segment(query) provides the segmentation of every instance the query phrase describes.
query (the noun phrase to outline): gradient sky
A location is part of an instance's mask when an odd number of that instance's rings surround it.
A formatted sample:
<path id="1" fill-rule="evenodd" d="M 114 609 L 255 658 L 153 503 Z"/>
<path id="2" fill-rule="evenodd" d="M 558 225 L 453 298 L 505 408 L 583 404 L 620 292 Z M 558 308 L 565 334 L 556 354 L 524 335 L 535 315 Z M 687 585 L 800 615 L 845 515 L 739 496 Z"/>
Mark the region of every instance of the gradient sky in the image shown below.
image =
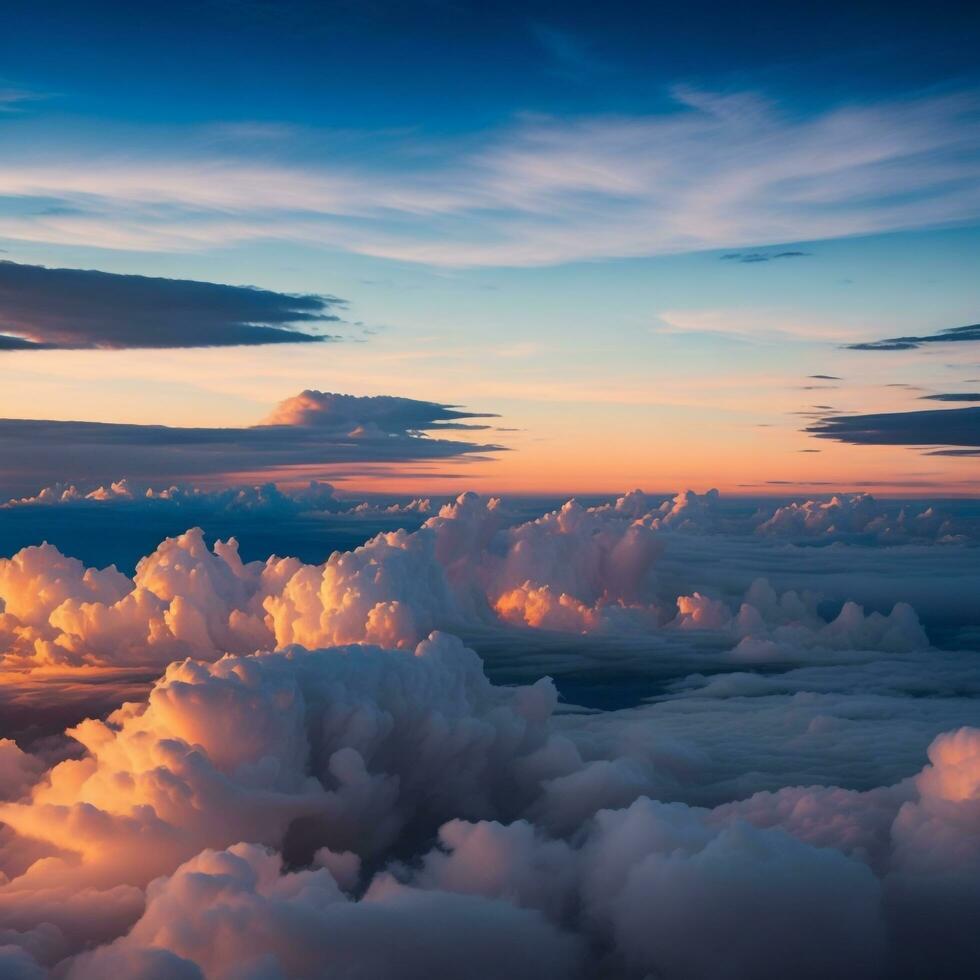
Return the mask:
<path id="1" fill-rule="evenodd" d="M 341 297 L 327 328 L 340 342 L 163 350 L 0 350 L 0 417 L 248 427 L 302 389 L 405 396 L 502 416 L 471 439 L 513 449 L 489 460 L 348 475 L 347 484 L 368 489 L 611 492 L 639 485 L 651 491 L 718 486 L 729 493 L 866 488 L 920 496 L 976 492 L 980 433 L 972 420 L 973 442 L 910 445 L 863 445 L 818 438 L 803 429 L 831 416 L 970 408 L 925 396 L 980 393 L 980 349 L 976 342 L 929 342 L 903 350 L 850 350 L 848 344 L 931 334 L 980 321 L 980 16 L 957 5 L 829 5 L 812 14 L 785 3 L 712 8 L 653 4 L 285 3 L 214 1 L 202 3 L 6 3 L 0 59 L 0 259 L 21 264 L 259 286 L 269 291 Z"/>

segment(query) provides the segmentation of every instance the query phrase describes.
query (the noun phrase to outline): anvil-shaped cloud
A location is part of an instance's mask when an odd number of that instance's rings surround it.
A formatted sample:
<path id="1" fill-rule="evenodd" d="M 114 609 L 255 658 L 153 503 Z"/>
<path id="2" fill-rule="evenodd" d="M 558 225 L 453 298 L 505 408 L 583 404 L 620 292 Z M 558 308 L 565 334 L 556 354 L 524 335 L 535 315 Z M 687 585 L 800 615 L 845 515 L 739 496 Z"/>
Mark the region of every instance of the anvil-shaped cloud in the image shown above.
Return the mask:
<path id="1" fill-rule="evenodd" d="M 340 465 L 362 471 L 366 465 L 443 460 L 496 451 L 501 447 L 425 436 L 424 431 L 435 429 L 481 429 L 462 420 L 482 416 L 439 403 L 391 396 L 361 397 L 308 390 L 283 401 L 263 424 L 240 428 L 182 428 L 153 425 L 19 419 L 0 419 L 0 454 L 6 461 L 4 487 L 12 493 L 32 491 L 37 486 L 63 479 L 78 482 L 111 482 L 121 470 L 138 479 L 173 483 L 189 476 L 220 482 L 223 476 L 238 473 L 269 473 L 289 469 L 298 476 L 323 474 Z"/>

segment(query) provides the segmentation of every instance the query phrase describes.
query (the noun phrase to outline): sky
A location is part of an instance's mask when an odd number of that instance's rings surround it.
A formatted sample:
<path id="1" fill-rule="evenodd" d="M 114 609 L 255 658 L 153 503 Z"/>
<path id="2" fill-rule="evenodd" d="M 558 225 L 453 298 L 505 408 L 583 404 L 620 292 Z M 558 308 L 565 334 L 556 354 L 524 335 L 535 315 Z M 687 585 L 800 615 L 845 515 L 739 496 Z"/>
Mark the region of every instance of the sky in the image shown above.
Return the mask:
<path id="1" fill-rule="evenodd" d="M 470 980 L 828 980 L 966 980 L 980 961 L 980 68 L 980 6 L 959 4 L 293 0 L 7 0 L 0 9 L 0 979 L 267 980 L 464 977 Z"/>
<path id="2" fill-rule="evenodd" d="M 214 1 L 190 4 L 8 3 L 0 46 L 0 442 L 6 460 L 1 491 L 28 495 L 53 482 L 277 480 L 286 484 L 320 476 L 352 490 L 568 493 L 695 489 L 751 494 L 867 489 L 883 495 L 954 496 L 974 493 L 980 465 L 980 330 L 952 332 L 980 321 L 980 76 L 975 59 L 980 17 L 953 5 L 831 5 L 815 13 L 778 3 L 727 8 L 652 4 L 284 3 Z M 404 415 L 377 414 L 377 402 L 319 401 L 314 416 L 275 413 L 305 391 L 404 398 L 420 404 Z M 466 413 L 445 433 L 446 410 Z"/>

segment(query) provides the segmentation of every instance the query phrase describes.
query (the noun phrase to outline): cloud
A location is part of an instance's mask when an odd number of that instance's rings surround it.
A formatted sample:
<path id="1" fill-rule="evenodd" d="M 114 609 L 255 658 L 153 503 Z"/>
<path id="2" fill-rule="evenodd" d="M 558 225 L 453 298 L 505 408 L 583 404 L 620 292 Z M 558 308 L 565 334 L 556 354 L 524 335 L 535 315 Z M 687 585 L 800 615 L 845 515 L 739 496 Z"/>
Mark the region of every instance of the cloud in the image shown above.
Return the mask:
<path id="1" fill-rule="evenodd" d="M 320 342 L 337 339 L 324 333 L 295 329 L 297 323 L 315 330 L 318 324 L 339 319 L 333 311 L 344 302 L 332 296 L 287 294 L 251 287 L 108 273 L 94 270 L 57 269 L 21 264 L 0 260 L 0 350 L 105 348 L 109 349 L 202 347 Z"/>
<path id="2" fill-rule="evenodd" d="M 285 873 L 281 856 L 251 844 L 238 844 L 223 852 L 204 851 L 149 890 L 147 909 L 129 934 L 110 946 L 79 958 L 69 973 L 70 980 L 98 980 L 111 974 L 148 980 L 152 977 L 227 980 L 237 976 L 316 977 L 339 980 L 354 976 L 397 977 L 413 980 L 442 975 L 491 980 L 505 976 L 517 980 L 560 980 L 575 973 L 578 949 L 575 940 L 546 921 L 538 912 L 501 900 L 398 887 L 371 890 L 358 902 L 343 893 L 327 867 Z"/>
<path id="3" fill-rule="evenodd" d="M 59 135 L 60 160 L 69 154 L 72 165 L 52 161 L 43 146 L 6 158 L 0 169 L 0 194 L 39 205 L 0 217 L 0 235 L 16 240 L 148 250 L 184 250 L 275 238 L 337 247 L 363 254 L 449 267 L 534 266 L 595 259 L 748 247 L 757 255 L 758 246 L 957 223 L 980 215 L 977 92 L 836 107 L 800 118 L 754 93 L 713 94 L 680 88 L 673 92 L 677 104 L 663 114 L 563 119 L 530 117 L 457 143 L 386 142 L 384 152 L 346 154 L 332 139 L 315 148 L 283 146 L 283 162 L 251 157 L 249 141 L 219 154 L 205 132 L 188 131 L 156 149 L 122 156 L 98 136 L 67 146 Z"/>
<path id="4" fill-rule="evenodd" d="M 478 428 L 459 421 L 473 415 L 438 403 L 386 396 L 359 397 L 309 391 L 284 401 L 263 424 L 240 428 L 178 428 L 166 426 L 0 418 L 0 454 L 11 463 L 5 467 L 4 489 L 11 493 L 32 493 L 40 486 L 57 483 L 110 484 L 123 472 L 129 480 L 168 484 L 203 478 L 232 482 L 234 474 L 264 474 L 289 468 L 295 479 L 316 479 L 333 470 L 357 472 L 376 464 L 472 458 L 500 449 L 496 446 L 423 436 L 424 430 Z"/>
<path id="5" fill-rule="evenodd" d="M 799 312 L 788 309 L 762 308 L 754 310 L 696 308 L 663 310 L 657 316 L 666 326 L 667 331 L 681 333 L 693 332 L 730 336 L 746 342 L 774 342 L 785 343 L 790 340 L 823 341 L 834 339 L 844 340 L 854 335 L 855 328 L 845 322 L 808 317 L 801 318 Z"/>
<path id="6" fill-rule="evenodd" d="M 980 393 L 970 392 L 972 393 L 943 393 L 921 396 L 922 400 L 930 400 L 948 402 L 980 402 Z"/>
<path id="7" fill-rule="evenodd" d="M 769 517 L 759 513 L 760 522 L 755 527 L 755 534 L 800 540 L 817 539 L 855 542 L 862 539 L 882 545 L 915 541 L 950 541 L 963 540 L 954 522 L 933 507 L 928 507 L 916 513 L 904 506 L 897 512 L 867 493 L 836 495 L 827 500 L 810 500 L 778 506 Z"/>
<path id="8" fill-rule="evenodd" d="M 134 511 L 157 509 L 180 511 L 255 514 L 267 515 L 307 513 L 340 510 L 345 506 L 335 495 L 332 485 L 315 481 L 301 490 L 281 490 L 273 483 L 256 486 L 229 487 L 211 491 L 191 486 L 174 486 L 161 490 L 149 488 L 141 492 L 125 478 L 85 491 L 72 484 L 57 484 L 41 489 L 37 494 L 0 504 L 0 509 L 55 507 L 85 509 L 94 507 L 115 508 Z"/>
<path id="9" fill-rule="evenodd" d="M 779 252 L 736 252 L 723 254 L 720 258 L 723 260 L 734 261 L 745 264 L 754 264 L 768 262 L 774 260 L 807 256 L 811 254 L 803 251 L 781 251 Z"/>
<path id="10" fill-rule="evenodd" d="M 459 411 L 457 407 L 413 399 L 391 396 L 377 396 L 365 397 L 306 390 L 297 395 L 285 400 L 264 420 L 263 425 L 309 426 L 361 435 L 371 432 L 385 434 L 406 434 L 435 429 L 478 429 L 486 426 L 465 424 L 458 420 L 473 418 L 498 418 L 496 414 Z"/>
<path id="11" fill-rule="evenodd" d="M 817 437 L 860 445 L 954 446 L 980 447 L 980 408 L 929 410 L 898 413 L 827 417 L 805 430 Z"/>
<path id="12" fill-rule="evenodd" d="M 808 378 L 818 380 L 824 380 L 839 381 L 844 379 L 837 376 L 833 376 L 824 374 L 813 374 L 808 376 Z"/>
<path id="13" fill-rule="evenodd" d="M 980 846 L 975 824 L 980 787 L 980 731 L 964 727 L 939 734 L 914 778 L 864 791 L 804 784 L 749 794 L 712 807 L 656 800 L 647 795 L 671 766 L 694 774 L 705 762 L 689 748 L 644 758 L 642 745 L 656 732 L 651 713 L 633 717 L 632 739 L 615 713 L 600 719 L 614 737 L 603 739 L 589 715 L 558 722 L 551 683 L 504 689 L 487 683 L 478 658 L 450 636 L 433 636 L 413 652 L 359 647 L 228 657 L 215 664 L 174 663 L 143 703 L 126 705 L 104 722 L 90 719 L 72 731 L 87 754 L 54 766 L 20 801 L 0 805 L 0 813 L 20 848 L 48 848 L 0 887 L 0 919 L 16 944 L 77 980 L 121 970 L 132 976 L 237 977 L 261 965 L 275 976 L 349 976 L 352 969 L 390 974 L 395 954 L 408 976 L 428 976 L 434 965 L 452 970 L 476 955 L 469 974 L 571 977 L 577 971 L 634 980 L 657 970 L 679 975 L 716 975 L 720 969 L 761 977 L 801 976 L 904 974 L 889 965 L 924 956 L 915 946 L 925 932 L 942 938 L 945 961 L 959 968 L 971 962 Z M 825 740 L 841 738 L 812 684 L 804 704 L 762 709 L 758 696 L 713 700 L 716 713 L 738 703 L 749 727 L 760 725 L 798 767 Z M 711 731 L 730 745 L 743 736 L 727 717 Z M 800 723 L 810 726 L 807 744 L 785 744 Z M 691 723 L 703 725 L 710 714 L 703 704 Z"/>
<path id="14" fill-rule="evenodd" d="M 641 979 L 648 976 L 874 977 L 904 980 L 935 974 L 939 949 L 946 974 L 968 976 L 980 952 L 974 926 L 980 910 L 980 732 L 974 726 L 980 682 L 975 646 L 956 644 L 950 602 L 975 624 L 976 549 L 965 542 L 941 544 L 939 515 L 863 496 L 760 508 L 688 491 L 665 500 L 634 491 L 593 508 L 574 503 L 522 522 L 501 503 L 463 494 L 415 532 L 390 531 L 314 566 L 289 557 L 242 563 L 232 542 L 209 545 L 194 530 L 164 542 L 129 575 L 86 567 L 45 544 L 0 562 L 0 716 L 11 725 L 8 701 L 27 688 L 48 713 L 91 680 L 154 675 L 141 692 L 130 684 L 59 738 L 16 745 L 0 731 L 0 973 L 14 977 L 236 979 L 242 977 L 446 976 Z M 930 646 L 912 609 L 895 600 L 908 591 L 944 602 L 945 645 Z M 630 708 L 581 710 L 558 690 L 600 696 L 617 686 L 634 691 Z M 482 656 L 448 633 L 426 631 L 451 619 L 479 640 Z M 516 591 L 527 597 L 519 623 L 498 601 Z M 80 507 L 133 507 L 123 490 Z M 886 552 L 874 537 L 890 526 L 908 531 Z M 851 601 L 821 602 L 811 585 Z M 868 594 L 880 611 L 858 608 Z"/>
<path id="15" fill-rule="evenodd" d="M 33 102 L 43 99 L 45 97 L 39 93 L 20 88 L 6 87 L 0 87 L 0 113 L 15 113 L 21 111 Z"/>
<path id="16" fill-rule="evenodd" d="M 819 596 L 804 590 L 777 591 L 761 577 L 722 597 L 714 589 L 689 592 L 680 584 L 673 592 L 658 582 L 658 566 L 667 543 L 676 536 L 705 535 L 722 530 L 717 492 L 681 494 L 657 507 L 636 490 L 613 503 L 587 509 L 573 501 L 535 520 L 514 524 L 499 501 L 465 493 L 414 530 L 384 531 L 348 553 L 336 551 L 321 565 L 276 556 L 244 564 L 234 539 L 208 547 L 200 528 L 168 539 L 139 561 L 132 579 L 114 569 L 91 569 L 50 545 L 29 547 L 0 562 L 0 664 L 21 670 L 160 665 L 187 655 L 211 661 L 227 651 L 246 655 L 258 649 L 360 643 L 408 649 L 434 629 L 533 630 L 636 638 L 674 631 L 711 631 L 719 650 L 736 660 L 791 660 L 800 653 L 846 649 L 898 651 L 928 648 L 929 642 L 913 610 L 905 603 L 891 604 L 886 615 L 850 602 L 829 616 L 819 606 Z M 895 517 L 868 495 L 781 507 L 767 520 L 754 517 L 755 538 L 865 542 L 958 541 L 949 522 L 932 511 Z"/>
<path id="17" fill-rule="evenodd" d="M 868 351 L 887 351 L 916 349 L 928 344 L 980 341 L 980 323 L 958 327 L 945 329 L 934 334 L 918 336 L 906 336 L 846 345 L 845 349 Z"/>

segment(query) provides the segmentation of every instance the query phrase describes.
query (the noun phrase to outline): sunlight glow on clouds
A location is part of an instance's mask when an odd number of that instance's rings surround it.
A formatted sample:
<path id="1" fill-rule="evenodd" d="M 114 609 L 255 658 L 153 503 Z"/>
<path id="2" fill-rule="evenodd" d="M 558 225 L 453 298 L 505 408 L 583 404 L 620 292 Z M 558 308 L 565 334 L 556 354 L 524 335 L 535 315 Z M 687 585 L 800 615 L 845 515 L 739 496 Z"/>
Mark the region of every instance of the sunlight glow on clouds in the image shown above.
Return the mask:
<path id="1" fill-rule="evenodd" d="M 244 428 L 178 427 L 21 419 L 0 419 L 0 452 L 13 461 L 2 477 L 12 492 L 32 492 L 40 484 L 66 481 L 110 484 L 123 470 L 131 477 L 157 482 L 175 482 L 192 475 L 226 483 L 233 473 L 292 470 L 294 482 L 325 474 L 334 466 L 363 471 L 377 463 L 459 459 L 499 450 L 496 446 L 425 436 L 426 430 L 480 430 L 487 426 L 459 421 L 479 416 L 440 403 L 390 396 L 351 396 L 308 390 L 282 402 L 264 422 Z"/>
<path id="2" fill-rule="evenodd" d="M 980 5 L 678 4 L 351 0 L 13 1 L 0 22 L 0 980 L 968 980 L 979 971 L 980 924 L 980 325 Z"/>
<path id="3" fill-rule="evenodd" d="M 590 509 L 574 504 L 515 525 L 503 504 L 466 494 L 415 532 L 386 533 L 317 567 L 286 557 L 243 565 L 232 542 L 208 547 L 198 531 L 164 542 L 131 579 L 112 569 L 88 569 L 45 545 L 0 563 L 0 643 L 7 656 L 5 678 L 53 684 L 134 663 L 164 671 L 143 697 L 73 726 L 62 743 L 40 740 L 30 751 L 0 739 L 0 973 L 93 980 L 108 975 L 229 980 L 251 970 L 282 980 L 314 974 L 344 980 L 355 971 L 420 978 L 442 970 L 492 980 L 500 976 L 573 978 L 583 969 L 622 980 L 668 975 L 919 977 L 938 943 L 953 970 L 973 962 L 980 867 L 980 730 L 965 725 L 980 678 L 963 653 L 932 648 L 911 608 L 867 614 L 850 602 L 829 622 L 811 595 L 755 583 L 734 608 L 710 586 L 666 600 L 662 588 L 670 554 L 703 582 L 711 570 L 697 555 L 742 548 L 741 572 L 788 549 L 795 565 L 835 560 L 894 568 L 886 527 L 901 562 L 911 539 L 929 556 L 975 549 L 975 542 L 946 540 L 931 515 L 916 523 L 868 497 L 812 502 L 746 518 L 721 509 L 718 494 L 683 493 L 659 504 L 637 491 Z M 549 656 L 559 683 L 582 655 L 670 671 L 674 680 L 656 700 L 625 711 L 563 712 L 551 679 L 500 687 L 486 678 L 484 661 L 454 636 L 426 630 L 452 621 L 495 639 L 497 652 L 539 674 L 527 637 L 548 628 L 591 633 L 585 649 L 567 634 Z M 512 588 L 543 591 L 573 613 L 516 626 L 493 603 Z M 85 506 L 145 506 L 121 491 Z M 762 675 L 747 669 L 757 659 L 795 668 Z M 809 776 L 821 764 L 836 774 L 837 786 Z M 814 537 L 833 548 L 801 547 L 793 542 Z"/>

